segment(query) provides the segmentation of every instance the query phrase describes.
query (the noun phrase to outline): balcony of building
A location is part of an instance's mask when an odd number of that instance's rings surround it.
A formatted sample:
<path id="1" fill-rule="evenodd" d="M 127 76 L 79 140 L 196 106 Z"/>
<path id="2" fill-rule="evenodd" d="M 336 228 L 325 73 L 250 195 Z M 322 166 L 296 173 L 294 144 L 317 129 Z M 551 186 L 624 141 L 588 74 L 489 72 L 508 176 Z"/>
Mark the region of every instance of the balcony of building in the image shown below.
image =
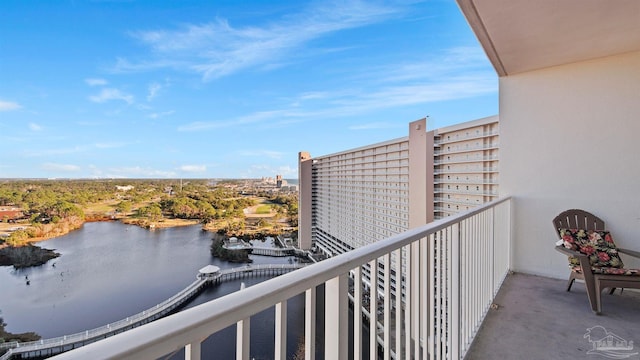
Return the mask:
<path id="1" fill-rule="evenodd" d="M 597 359 L 618 358 L 635 359 L 639 358 L 640 293 L 632 290 L 616 291 L 612 296 L 605 292 L 602 296 L 603 312 L 600 316 L 592 312 L 589 305 L 584 284 L 580 283 L 574 284 L 570 292 L 566 292 L 566 281 L 519 273 L 514 273 L 508 276 L 494 300 L 494 305 L 489 311 L 465 359 Z M 622 345 L 612 352 L 595 351 L 593 340 L 598 340 L 607 335 L 602 329 L 619 338 L 635 344 L 631 350 L 622 350 Z M 588 335 L 594 326 L 592 337 Z"/>
<path id="2" fill-rule="evenodd" d="M 183 350 L 187 359 L 211 358 L 214 354 L 202 352 L 201 345 L 210 335 L 230 326 L 236 326 L 236 359 L 250 359 L 251 343 L 249 332 L 251 316 L 271 307 L 275 313 L 274 340 L 274 359 L 291 358 L 293 354 L 287 352 L 287 300 L 300 294 L 305 296 L 305 349 L 305 359 L 315 359 L 318 346 L 325 359 L 360 359 L 366 351 L 371 359 L 486 359 L 495 358 L 560 359 L 587 358 L 595 340 L 584 335 L 599 326 L 620 338 L 637 342 L 637 325 L 640 321 L 640 293 L 628 290 L 611 295 L 603 294 L 603 314 L 597 316 L 591 311 L 584 286 L 578 282 L 570 292 L 566 292 L 566 281 L 511 272 L 510 254 L 513 243 L 511 236 L 513 201 L 507 198 L 432 223 L 334 257 L 140 327 L 59 355 L 60 359 L 108 358 L 158 358 Z M 324 313 L 324 333 L 316 334 L 317 311 Z M 324 307 L 320 308 L 316 304 L 319 285 L 324 287 Z M 403 293 L 396 293 L 396 274 L 403 274 Z M 380 301 L 368 301 L 368 290 L 377 288 Z M 380 274 L 380 278 L 367 279 L 371 272 Z M 365 333 L 364 329 L 378 328 L 377 332 Z M 366 350 L 362 345 L 365 334 L 368 338 Z M 553 247 L 554 239 L 549 239 L 548 247 Z M 395 304 L 402 304 L 400 312 Z M 346 326 L 352 320 L 354 327 Z"/>
<path id="3" fill-rule="evenodd" d="M 467 157 L 463 158 L 462 157 L 458 158 L 448 159 L 440 158 L 433 161 L 435 165 L 445 164 L 462 163 L 474 163 L 484 161 L 496 161 L 499 159 L 498 155 L 494 155 L 482 156 L 478 155 L 478 156 Z"/>
<path id="4" fill-rule="evenodd" d="M 462 135 L 456 135 L 452 137 L 444 134 L 438 134 L 436 139 L 434 143 L 436 145 L 442 145 L 448 143 L 470 140 L 488 137 L 500 135 L 498 130 L 493 130 L 491 131 L 487 131 Z"/>
<path id="5" fill-rule="evenodd" d="M 338 359 L 359 358 L 367 351 L 371 359 L 384 358 L 464 358 L 503 280 L 509 271 L 511 199 L 505 198 L 464 213 L 414 229 L 328 259 L 131 330 L 59 355 L 60 359 L 112 358 L 159 358 L 183 350 L 187 359 L 212 358 L 213 354 L 202 352 L 201 343 L 211 335 L 230 326 L 236 326 L 236 359 L 249 359 L 251 352 L 250 324 L 252 316 L 266 309 L 275 308 L 274 359 L 291 358 L 292 354 L 287 354 L 287 300 L 301 294 L 305 296 L 304 333 L 305 359 L 316 359 L 316 347 L 322 346 L 323 359 Z M 324 333 L 316 334 L 317 311 L 324 313 Z M 323 307 L 319 308 L 316 303 L 320 287 L 324 288 Z M 379 329 L 368 333 L 368 347 L 363 348 L 364 329 Z M 380 301 L 371 301 L 366 294 L 367 290 L 374 297 Z M 403 292 L 393 291 L 402 282 Z M 382 274 L 370 279 L 365 274 Z M 355 325 L 350 328 L 348 324 L 350 317 Z M 348 313 L 351 305 L 353 314 Z"/>
<path id="6" fill-rule="evenodd" d="M 477 145 L 473 145 L 471 146 L 467 145 L 463 147 L 461 146 L 457 146 L 449 147 L 438 150 L 434 150 L 434 154 L 437 155 L 452 154 L 468 152 L 480 150 L 487 150 L 496 149 L 500 146 L 498 142 L 493 142 L 485 144 Z"/>

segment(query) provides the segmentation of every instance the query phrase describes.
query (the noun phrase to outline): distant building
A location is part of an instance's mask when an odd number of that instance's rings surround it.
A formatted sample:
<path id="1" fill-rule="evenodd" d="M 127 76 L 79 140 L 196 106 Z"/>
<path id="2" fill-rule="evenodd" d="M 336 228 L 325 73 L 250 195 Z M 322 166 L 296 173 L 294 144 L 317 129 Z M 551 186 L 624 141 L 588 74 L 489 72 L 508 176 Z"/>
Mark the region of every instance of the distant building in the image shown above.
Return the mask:
<path id="1" fill-rule="evenodd" d="M 314 158 L 307 152 L 299 152 L 299 208 L 298 239 L 300 248 L 307 249 L 315 247 L 328 256 L 334 256 L 387 238 L 432 221 L 461 211 L 465 211 L 495 198 L 498 193 L 498 117 L 494 116 L 457 125 L 426 132 L 426 118 L 409 123 L 409 136 Z M 367 283 L 370 277 L 369 268 L 365 265 L 363 275 Z M 379 277 L 379 285 L 383 284 L 383 279 Z"/>
<path id="2" fill-rule="evenodd" d="M 302 248 L 308 249 L 315 245 L 330 256 L 339 254 L 386 238 L 443 217 L 472 208 L 495 198 L 498 193 L 498 116 L 485 118 L 426 132 L 426 118 L 409 123 L 409 136 L 328 155 L 312 158 L 308 152 L 299 152 L 299 243 Z"/>
<path id="3" fill-rule="evenodd" d="M 437 129 L 431 132 L 434 144 L 433 164 L 434 172 L 433 185 L 434 218 L 438 219 L 469 209 L 497 198 L 498 194 L 499 152 L 499 124 L 497 115 L 448 127 Z"/>

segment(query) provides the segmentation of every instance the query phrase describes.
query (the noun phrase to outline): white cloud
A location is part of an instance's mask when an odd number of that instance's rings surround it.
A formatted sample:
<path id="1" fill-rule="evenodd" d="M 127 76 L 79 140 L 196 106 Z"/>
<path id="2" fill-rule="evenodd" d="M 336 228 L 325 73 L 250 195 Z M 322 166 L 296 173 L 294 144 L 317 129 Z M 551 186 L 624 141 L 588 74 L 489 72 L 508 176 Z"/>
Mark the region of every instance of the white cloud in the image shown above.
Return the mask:
<path id="1" fill-rule="evenodd" d="M 151 101 L 157 96 L 158 92 L 162 89 L 162 85 L 158 83 L 153 83 L 149 85 L 148 90 L 147 101 Z"/>
<path id="2" fill-rule="evenodd" d="M 53 171 L 72 172 L 77 172 L 81 170 L 80 166 L 68 164 L 48 163 L 42 164 L 42 168 L 47 171 Z"/>
<path id="3" fill-rule="evenodd" d="M 184 165 L 179 167 L 179 170 L 184 172 L 197 173 L 201 173 L 206 171 L 207 169 L 208 168 L 204 165 Z"/>
<path id="4" fill-rule="evenodd" d="M 0 100 L 0 111 L 8 111 L 17 110 L 22 108 L 22 106 L 15 102 L 6 101 Z"/>
<path id="5" fill-rule="evenodd" d="M 301 94 L 299 97 L 300 100 L 311 100 L 324 99 L 328 97 L 329 93 L 327 92 L 308 92 Z"/>
<path id="6" fill-rule="evenodd" d="M 228 75 L 243 69 L 259 67 L 266 68 L 278 68 L 281 61 L 293 61 L 296 56 L 303 56 L 304 51 L 297 51 L 311 41 L 342 30 L 360 27 L 379 22 L 392 16 L 400 11 L 396 8 L 360 1 L 334 2 L 318 2 L 315 6 L 296 14 L 291 14 L 261 26 L 234 27 L 227 20 L 219 18 L 214 22 L 203 24 L 189 24 L 178 30 L 165 30 L 132 32 L 131 35 L 152 49 L 155 58 L 138 63 L 132 63 L 125 59 L 118 59 L 115 71 L 139 71 L 164 67 L 174 67 L 200 73 L 205 81 Z"/>
<path id="7" fill-rule="evenodd" d="M 301 111 L 290 109 L 284 109 L 280 110 L 269 110 L 256 112 L 230 120 L 218 121 L 201 121 L 179 126 L 177 131 L 198 131 L 224 128 L 261 123 L 275 119 L 286 122 L 289 119 L 309 116 L 309 114 Z"/>
<path id="8" fill-rule="evenodd" d="M 435 54 L 426 61 L 408 62 L 373 68 L 362 67 L 343 82 L 351 87 L 305 92 L 290 98 L 288 105 L 281 108 L 258 111 L 237 118 L 194 122 L 177 127 L 179 131 L 203 131 L 247 125 L 280 126 L 303 121 L 365 115 L 379 110 L 475 97 L 498 92 L 498 78 L 479 47 L 471 48 L 452 48 Z M 355 125 L 350 128 L 356 130 L 389 128 L 394 125 L 382 123 Z"/>
<path id="9" fill-rule="evenodd" d="M 36 150 L 28 149 L 24 151 L 24 157 L 37 157 L 56 156 L 72 154 L 84 152 L 87 150 L 85 146 L 76 145 L 76 146 L 69 148 L 47 149 L 40 150 Z"/>
<path id="10" fill-rule="evenodd" d="M 88 78 L 84 81 L 90 86 L 103 86 L 108 84 L 108 81 L 104 79 L 100 78 Z"/>
<path id="11" fill-rule="evenodd" d="M 125 177 L 134 178 L 139 177 L 162 178 L 173 178 L 177 177 L 176 172 L 172 171 L 166 171 L 149 168 L 145 168 L 138 166 L 133 167 L 111 168 L 104 173 L 106 177 L 121 178 Z"/>
<path id="12" fill-rule="evenodd" d="M 148 115 L 149 118 L 154 119 L 155 119 L 171 115 L 175 113 L 174 109 L 170 111 L 163 112 L 157 113 L 152 113 Z"/>
<path id="13" fill-rule="evenodd" d="M 126 145 L 124 143 L 114 142 L 112 143 L 98 143 L 94 144 L 95 147 L 100 149 L 104 149 L 119 148 L 123 147 Z"/>
<path id="14" fill-rule="evenodd" d="M 33 131 L 39 131 L 43 130 L 42 126 L 39 125 L 34 123 L 29 123 L 29 129 Z"/>
<path id="15" fill-rule="evenodd" d="M 403 124 L 400 125 L 396 123 L 374 122 L 373 123 L 369 123 L 349 126 L 348 129 L 353 130 L 361 130 L 382 129 L 395 128 L 399 126 L 407 126 Z"/>
<path id="16" fill-rule="evenodd" d="M 268 158 L 275 159 L 280 159 L 285 155 L 281 152 L 269 150 L 244 150 L 237 153 L 241 156 L 248 157 Z"/>
<path id="17" fill-rule="evenodd" d="M 112 100 L 121 100 L 127 102 L 128 104 L 132 104 L 134 100 L 134 96 L 120 91 L 120 90 L 112 88 L 103 88 L 99 94 L 90 96 L 89 99 L 93 102 L 101 103 Z"/>

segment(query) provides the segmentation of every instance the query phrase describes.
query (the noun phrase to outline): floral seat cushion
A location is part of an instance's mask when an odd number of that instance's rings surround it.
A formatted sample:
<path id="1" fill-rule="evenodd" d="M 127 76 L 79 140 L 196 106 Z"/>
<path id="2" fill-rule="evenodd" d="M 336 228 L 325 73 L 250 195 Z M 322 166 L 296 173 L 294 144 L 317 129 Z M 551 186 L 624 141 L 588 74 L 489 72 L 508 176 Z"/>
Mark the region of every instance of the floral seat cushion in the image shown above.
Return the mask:
<path id="1" fill-rule="evenodd" d="M 640 276 L 640 269 L 613 268 L 609 267 L 592 267 L 593 274 L 615 275 L 638 276 Z M 582 271 L 580 266 L 576 265 L 571 267 L 574 272 L 581 273 Z"/>
<path id="2" fill-rule="evenodd" d="M 559 229 L 563 244 L 567 248 L 588 255 L 590 263 L 595 273 L 606 273 L 601 271 L 613 271 L 613 269 L 630 270 L 633 269 L 623 269 L 624 265 L 611 235 L 608 231 L 588 231 L 581 229 Z M 569 257 L 571 267 L 574 268 L 579 265 L 579 260 L 574 257 Z M 600 268 L 607 268 L 612 270 L 594 270 Z M 608 273 L 613 274 L 613 272 Z"/>

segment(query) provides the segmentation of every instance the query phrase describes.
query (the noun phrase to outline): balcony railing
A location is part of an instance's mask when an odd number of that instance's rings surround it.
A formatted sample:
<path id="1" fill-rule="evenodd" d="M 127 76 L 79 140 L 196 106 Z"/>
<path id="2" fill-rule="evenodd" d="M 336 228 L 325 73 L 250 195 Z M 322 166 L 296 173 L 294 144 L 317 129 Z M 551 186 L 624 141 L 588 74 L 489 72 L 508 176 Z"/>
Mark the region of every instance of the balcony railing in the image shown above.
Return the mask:
<path id="1" fill-rule="evenodd" d="M 305 359 L 315 359 L 316 335 L 316 288 L 325 285 L 325 315 L 324 356 L 328 359 L 348 359 L 349 340 L 353 339 L 354 359 L 362 359 L 363 322 L 368 322 L 368 329 L 379 329 L 369 333 L 370 359 L 377 359 L 379 348 L 384 359 L 460 359 L 464 357 L 509 269 L 511 199 L 504 198 L 447 218 L 439 220 L 261 283 L 137 328 L 59 355 L 59 359 L 112 358 L 159 358 L 184 347 L 186 359 L 201 359 L 201 341 L 227 327 L 237 323 L 236 359 L 249 359 L 250 343 L 249 331 L 251 316 L 275 305 L 275 359 L 286 359 L 287 300 L 305 292 Z M 378 313 L 378 302 L 372 300 L 364 309 L 363 292 L 365 282 L 383 298 L 382 312 Z M 349 334 L 349 278 L 353 279 L 353 334 Z M 404 282 L 404 292 L 395 291 L 392 298 L 392 287 L 399 281 Z M 364 273 L 374 273 L 383 272 L 382 281 L 375 277 L 364 280 Z M 363 321 L 363 313 L 370 315 Z"/>
<path id="2" fill-rule="evenodd" d="M 484 132 L 481 134 L 476 134 L 474 133 L 466 135 L 461 136 L 457 136 L 452 139 L 451 138 L 447 139 L 443 138 L 443 135 L 439 135 L 435 141 L 435 145 L 440 145 L 448 143 L 457 142 L 472 139 L 480 138 L 485 137 L 494 136 L 499 134 L 499 130 L 494 130 L 492 131 Z"/>

